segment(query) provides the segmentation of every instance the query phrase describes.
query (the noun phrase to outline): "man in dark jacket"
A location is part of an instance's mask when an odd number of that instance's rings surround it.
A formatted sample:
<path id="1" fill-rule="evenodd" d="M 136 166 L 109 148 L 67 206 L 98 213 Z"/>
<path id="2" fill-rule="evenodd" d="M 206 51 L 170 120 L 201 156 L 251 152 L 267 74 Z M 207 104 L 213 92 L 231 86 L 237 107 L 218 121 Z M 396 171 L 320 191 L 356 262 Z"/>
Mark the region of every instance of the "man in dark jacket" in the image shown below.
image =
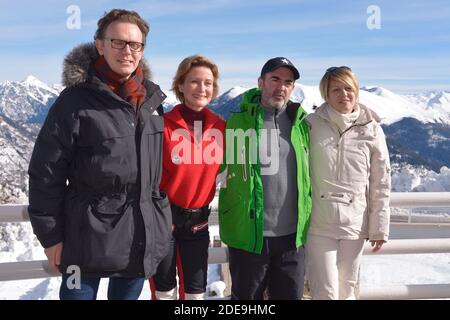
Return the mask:
<path id="1" fill-rule="evenodd" d="M 166 253 L 171 235 L 171 213 L 166 195 L 159 191 L 162 167 L 162 146 L 163 132 L 162 103 L 165 96 L 158 86 L 149 80 L 150 72 L 142 58 L 149 26 L 136 12 L 114 9 L 99 20 L 94 44 L 87 44 L 77 47 L 65 58 L 63 80 L 66 87 L 52 107 L 36 141 L 29 169 L 30 184 L 29 199 L 29 214 L 34 231 L 45 250 L 50 266 L 62 273 L 60 299 L 95 299 L 101 277 L 109 277 L 108 299 L 138 299 L 145 279 L 151 277 L 156 271 L 157 266 Z"/>

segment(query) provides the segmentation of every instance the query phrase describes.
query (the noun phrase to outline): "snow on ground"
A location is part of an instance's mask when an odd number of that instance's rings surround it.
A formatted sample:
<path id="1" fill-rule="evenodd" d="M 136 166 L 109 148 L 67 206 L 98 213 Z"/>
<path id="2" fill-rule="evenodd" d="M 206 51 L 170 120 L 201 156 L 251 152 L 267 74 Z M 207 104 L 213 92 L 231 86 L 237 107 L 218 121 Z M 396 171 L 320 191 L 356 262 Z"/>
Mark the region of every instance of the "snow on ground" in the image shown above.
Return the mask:
<path id="1" fill-rule="evenodd" d="M 408 165 L 393 173 L 391 177 L 392 181 L 392 191 L 395 192 L 446 192 L 450 191 L 450 169 L 445 166 L 442 166 L 439 173 L 423 168 L 419 169 L 409 165 Z"/>
<path id="2" fill-rule="evenodd" d="M 450 254 L 427 254 L 413 255 L 393 255 L 363 256 L 361 265 L 360 286 L 366 288 L 383 286 L 388 285 L 427 284 L 450 283 Z M 58 299 L 61 277 L 0 282 L 0 300 L 54 300 Z M 15 260 L 11 252 L 0 251 L 0 262 L 23 260 L 38 260 L 46 259 L 42 249 L 29 239 L 23 238 L 24 242 L 28 244 L 28 247 L 16 239 L 9 239 L 10 250 L 14 248 Z M 209 265 L 207 294 L 211 285 L 220 281 L 220 265 Z M 108 279 L 101 279 L 98 295 L 98 300 L 106 300 L 107 290 Z M 152 299 L 148 283 L 145 283 L 139 300 L 147 300 Z M 219 234 L 218 225 L 210 226 L 210 234 L 211 240 Z M 30 244 L 33 249 L 29 249 Z"/>
<path id="3" fill-rule="evenodd" d="M 450 283 L 450 254 L 421 254 L 419 255 L 393 255 L 363 256 L 361 268 L 360 285 L 365 288 L 393 285 Z M 30 223 L 17 223 L 7 225 L 8 232 L 0 233 L 1 237 L 7 234 L 9 238 L 1 238 L 0 247 L 0 262 L 35 260 L 45 260 L 45 254 L 32 233 Z M 27 300 L 58 299 L 61 277 L 0 282 L 0 300 Z M 220 280 L 220 265 L 209 265 L 207 294 L 212 283 Z M 99 300 L 106 300 L 108 279 L 101 279 L 98 295 Z M 146 283 L 140 297 L 141 300 L 150 300 L 151 296 L 148 283 Z M 210 236 L 212 241 L 219 234 L 218 225 L 210 226 Z M 214 299 L 214 297 L 207 297 L 207 299 Z"/>
<path id="4" fill-rule="evenodd" d="M 365 288 L 372 287 L 377 287 L 385 285 L 399 285 L 422 284 L 450 284 L 450 254 L 445 253 L 439 254 L 419 254 L 391 255 L 369 256 L 363 256 L 360 272 L 360 286 Z"/>
<path id="5" fill-rule="evenodd" d="M 52 277 L 39 279 L 8 281 L 0 282 L 0 300 L 59 300 L 59 289 L 61 282 L 61 277 Z M 38 244 L 31 232 L 26 236 L 18 234 L 18 230 L 27 230 L 29 224 L 25 223 L 21 224 L 10 224 L 9 231 L 10 237 L 9 241 L 1 241 L 4 245 L 3 250 L 0 246 L 0 263 L 5 262 L 33 260 L 45 260 L 46 258 L 43 250 Z M 209 287 L 215 282 L 220 281 L 220 265 L 209 265 L 208 272 L 208 276 L 207 293 L 209 293 Z M 107 296 L 107 292 L 108 278 L 103 278 L 100 283 L 97 298 L 99 300 L 106 300 Z M 148 282 L 146 282 L 140 296 L 139 300 L 151 300 L 151 295 Z M 210 236 L 211 240 L 219 233 L 218 226 L 210 226 Z M 5 244 L 9 244 L 7 249 Z"/>

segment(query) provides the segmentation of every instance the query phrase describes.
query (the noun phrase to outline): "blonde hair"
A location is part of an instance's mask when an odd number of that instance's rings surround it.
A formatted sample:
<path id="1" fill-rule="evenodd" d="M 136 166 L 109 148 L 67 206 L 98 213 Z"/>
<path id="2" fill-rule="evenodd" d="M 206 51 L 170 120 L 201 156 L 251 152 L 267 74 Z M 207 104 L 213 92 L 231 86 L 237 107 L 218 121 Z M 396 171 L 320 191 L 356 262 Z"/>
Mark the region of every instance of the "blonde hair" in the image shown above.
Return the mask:
<path id="1" fill-rule="evenodd" d="M 343 67 L 332 67 L 328 69 L 322 78 L 319 86 L 320 92 L 323 99 L 328 102 L 328 94 L 330 82 L 332 80 L 343 83 L 351 87 L 357 98 L 359 95 L 359 82 L 356 76 L 353 72 L 349 67 L 341 66 Z"/>
<path id="2" fill-rule="evenodd" d="M 203 56 L 199 55 L 194 55 L 186 58 L 182 61 L 178 67 L 176 74 L 173 80 L 171 89 L 175 94 L 179 101 L 184 102 L 184 95 L 179 89 L 179 85 L 183 84 L 185 80 L 186 76 L 192 68 L 197 67 L 206 67 L 210 69 L 214 77 L 213 82 L 213 92 L 212 99 L 216 98 L 218 94 L 219 90 L 218 82 L 219 74 L 217 65 L 209 59 Z"/>

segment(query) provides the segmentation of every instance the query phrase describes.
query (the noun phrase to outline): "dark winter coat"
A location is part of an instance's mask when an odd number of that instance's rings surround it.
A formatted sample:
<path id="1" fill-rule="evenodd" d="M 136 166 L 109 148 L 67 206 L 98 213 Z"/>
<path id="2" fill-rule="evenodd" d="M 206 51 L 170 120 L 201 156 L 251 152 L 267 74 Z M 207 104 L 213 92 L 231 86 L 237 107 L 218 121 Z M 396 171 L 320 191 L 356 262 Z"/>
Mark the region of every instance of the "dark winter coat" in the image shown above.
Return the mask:
<path id="1" fill-rule="evenodd" d="M 83 276 L 96 276 L 149 277 L 153 275 L 159 262 L 166 254 L 171 233 L 171 213 L 166 195 L 159 190 L 162 168 L 162 148 L 163 130 L 162 103 L 165 96 L 158 86 L 149 80 L 149 70 L 144 61 L 140 62 L 146 79 L 147 97 L 137 115 L 134 107 L 111 91 L 108 86 L 96 77 L 92 65 L 97 56 L 96 48 L 90 44 L 76 47 L 65 59 L 63 76 L 66 87 L 50 110 L 36 141 L 29 168 L 29 214 L 34 231 L 43 246 L 49 247 L 63 241 L 63 250 L 60 271 L 65 273 L 69 265 L 79 265 Z"/>

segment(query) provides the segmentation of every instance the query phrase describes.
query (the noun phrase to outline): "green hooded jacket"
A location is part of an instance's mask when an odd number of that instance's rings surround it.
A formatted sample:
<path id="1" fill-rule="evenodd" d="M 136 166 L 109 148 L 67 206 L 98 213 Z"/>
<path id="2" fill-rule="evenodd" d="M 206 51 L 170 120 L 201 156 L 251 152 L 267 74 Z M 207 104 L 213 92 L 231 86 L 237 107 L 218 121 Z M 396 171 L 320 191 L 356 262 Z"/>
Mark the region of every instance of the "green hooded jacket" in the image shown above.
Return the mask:
<path id="1" fill-rule="evenodd" d="M 226 181 L 220 190 L 219 201 L 219 214 L 220 236 L 222 241 L 229 246 L 251 252 L 260 254 L 263 246 L 264 214 L 264 195 L 260 167 L 258 159 L 259 142 L 264 116 L 264 110 L 259 104 L 261 92 L 257 88 L 246 91 L 240 106 L 240 112 L 235 113 L 228 119 L 226 127 L 226 150 L 220 175 L 226 176 Z M 310 219 L 311 207 L 311 186 L 309 174 L 309 129 L 305 121 L 306 113 L 299 103 L 288 102 L 286 110 L 292 122 L 291 135 L 291 142 L 295 152 L 297 165 L 298 217 L 296 242 L 297 248 L 305 243 Z"/>

